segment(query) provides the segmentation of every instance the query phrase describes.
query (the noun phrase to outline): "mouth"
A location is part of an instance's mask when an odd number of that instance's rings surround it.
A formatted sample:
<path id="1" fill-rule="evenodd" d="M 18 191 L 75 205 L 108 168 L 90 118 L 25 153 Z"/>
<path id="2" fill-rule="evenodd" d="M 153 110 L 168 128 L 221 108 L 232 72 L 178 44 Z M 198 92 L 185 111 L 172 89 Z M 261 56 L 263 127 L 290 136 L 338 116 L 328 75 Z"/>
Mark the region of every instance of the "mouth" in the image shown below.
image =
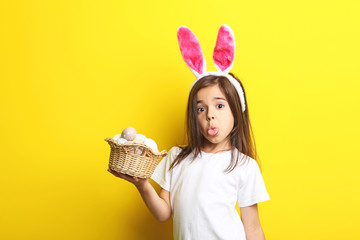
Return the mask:
<path id="1" fill-rule="evenodd" d="M 218 129 L 217 127 L 213 126 L 212 126 L 208 129 L 208 133 L 210 136 L 214 136 L 217 135 L 219 130 Z"/>

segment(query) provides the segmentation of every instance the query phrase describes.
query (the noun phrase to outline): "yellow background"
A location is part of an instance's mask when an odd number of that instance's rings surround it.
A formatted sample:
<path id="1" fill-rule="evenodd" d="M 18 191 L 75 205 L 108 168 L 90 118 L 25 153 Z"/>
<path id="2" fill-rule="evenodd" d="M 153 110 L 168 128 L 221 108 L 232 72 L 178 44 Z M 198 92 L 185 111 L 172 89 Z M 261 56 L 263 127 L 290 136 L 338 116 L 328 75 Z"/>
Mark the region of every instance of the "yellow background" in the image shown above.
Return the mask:
<path id="1" fill-rule="evenodd" d="M 150 214 L 134 186 L 106 172 L 110 147 L 103 139 L 119 134 L 126 126 L 133 126 L 141 133 L 155 140 L 162 151 L 184 142 L 185 108 L 189 89 L 194 77 L 183 61 L 177 44 L 176 31 L 181 24 L 190 27 L 197 36 L 205 54 L 209 70 L 216 70 L 211 59 L 218 29 L 223 22 L 231 26 L 235 33 L 237 49 L 233 71 L 242 79 L 247 95 L 250 114 L 265 181 L 271 200 L 259 204 L 260 219 L 267 239 L 301 240 L 308 239 L 360 239 L 358 227 L 360 194 L 358 138 L 359 134 L 360 37 L 359 2 L 354 0 L 332 1 L 197 1 L 0 1 L 0 53 L 1 57 L 0 72 L 1 149 L 0 176 L 0 239 L 172 239 L 172 222 L 158 223 Z"/>

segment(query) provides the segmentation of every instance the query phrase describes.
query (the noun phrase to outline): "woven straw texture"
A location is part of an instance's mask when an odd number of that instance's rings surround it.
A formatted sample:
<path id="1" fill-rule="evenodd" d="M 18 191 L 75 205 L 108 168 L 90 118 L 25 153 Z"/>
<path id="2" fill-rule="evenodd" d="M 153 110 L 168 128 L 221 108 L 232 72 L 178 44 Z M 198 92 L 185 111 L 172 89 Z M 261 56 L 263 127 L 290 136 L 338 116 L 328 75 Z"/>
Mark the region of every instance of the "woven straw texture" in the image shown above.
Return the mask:
<path id="1" fill-rule="evenodd" d="M 111 148 L 110 156 L 109 161 L 109 168 L 117 172 L 123 173 L 128 175 L 135 176 L 141 178 L 150 178 L 155 170 L 156 167 L 160 160 L 168 154 L 165 150 L 159 153 L 154 153 L 151 148 L 146 145 L 137 143 L 121 144 L 111 138 L 108 137 L 104 140 L 107 141 Z"/>

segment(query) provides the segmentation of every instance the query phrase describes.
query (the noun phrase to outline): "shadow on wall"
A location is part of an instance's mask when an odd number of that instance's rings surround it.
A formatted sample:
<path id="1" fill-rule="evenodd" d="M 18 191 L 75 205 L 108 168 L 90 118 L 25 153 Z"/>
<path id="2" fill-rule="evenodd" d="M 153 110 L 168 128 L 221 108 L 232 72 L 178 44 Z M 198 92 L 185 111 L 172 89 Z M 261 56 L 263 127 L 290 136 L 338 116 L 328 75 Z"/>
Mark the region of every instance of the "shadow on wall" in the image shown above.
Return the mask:
<path id="1" fill-rule="evenodd" d="M 158 222 L 155 218 L 147 208 L 145 204 L 141 198 L 139 193 L 139 200 L 141 200 L 141 203 L 133 205 L 134 211 L 138 211 L 135 209 L 144 208 L 140 210 L 143 214 L 139 216 L 132 215 L 129 221 L 131 221 L 131 227 L 134 227 L 129 231 L 133 231 L 134 235 L 136 235 L 136 239 L 146 239 L 153 240 L 151 239 L 162 240 L 166 240 L 173 239 L 173 230 L 172 232 L 173 225 L 172 216 L 168 221 L 164 222 Z M 150 182 L 159 194 L 161 187 L 152 180 Z"/>
<path id="2" fill-rule="evenodd" d="M 164 222 L 160 222 L 155 219 L 141 198 L 140 194 L 138 194 L 138 197 L 134 198 L 131 204 L 127 205 L 126 215 L 124 215 L 124 212 L 119 212 L 117 218 L 120 216 L 126 217 L 126 226 L 119 227 L 117 232 L 115 228 L 115 239 L 142 240 L 166 240 L 173 239 L 173 230 L 172 232 L 173 225 L 172 216 L 168 221 Z M 152 180 L 149 181 L 154 187 L 158 194 L 161 188 Z M 137 214 L 128 214 L 130 213 L 135 213 Z M 126 233 L 123 232 L 126 231 Z"/>

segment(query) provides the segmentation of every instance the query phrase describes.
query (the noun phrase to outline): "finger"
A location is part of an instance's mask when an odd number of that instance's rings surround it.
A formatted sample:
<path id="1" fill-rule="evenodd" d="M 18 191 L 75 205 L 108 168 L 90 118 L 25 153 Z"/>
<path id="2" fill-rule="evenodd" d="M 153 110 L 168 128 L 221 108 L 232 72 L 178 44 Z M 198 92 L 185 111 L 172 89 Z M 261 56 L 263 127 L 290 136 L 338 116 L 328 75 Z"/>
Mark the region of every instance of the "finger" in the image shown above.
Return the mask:
<path id="1" fill-rule="evenodd" d="M 114 170 L 109 169 L 107 170 L 115 176 L 121 178 L 125 180 L 134 183 L 132 182 L 137 181 L 136 177 L 131 176 L 126 174 L 122 174 L 124 173 L 114 171 Z"/>
<path id="2" fill-rule="evenodd" d="M 108 171 L 115 176 L 121 178 L 121 177 L 118 172 L 115 171 L 110 169 Z"/>
<path id="3" fill-rule="evenodd" d="M 131 182 L 133 182 L 134 181 L 134 177 L 129 175 L 118 172 L 119 177 Z"/>
<path id="4" fill-rule="evenodd" d="M 107 170 L 107 171 L 115 175 L 116 175 L 117 172 L 114 171 L 110 169 Z"/>

